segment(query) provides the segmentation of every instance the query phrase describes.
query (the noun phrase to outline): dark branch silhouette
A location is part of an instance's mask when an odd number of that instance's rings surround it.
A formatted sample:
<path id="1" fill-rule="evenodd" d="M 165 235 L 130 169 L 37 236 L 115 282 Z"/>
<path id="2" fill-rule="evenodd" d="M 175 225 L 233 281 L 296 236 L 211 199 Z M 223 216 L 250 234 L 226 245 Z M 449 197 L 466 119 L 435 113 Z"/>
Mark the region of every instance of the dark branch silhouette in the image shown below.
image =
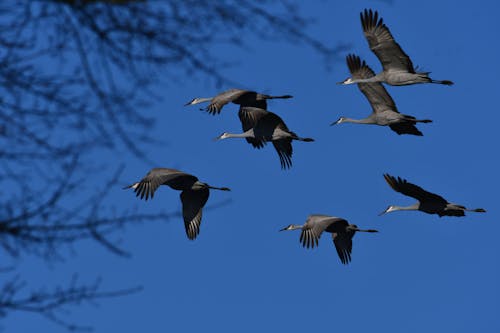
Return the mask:
<path id="1" fill-rule="evenodd" d="M 75 247 L 79 240 L 90 239 L 111 253 L 124 257 L 131 256 L 114 237 L 128 225 L 170 219 L 179 213 L 164 213 L 140 214 L 135 211 L 115 206 L 109 197 L 111 189 L 116 188 L 121 170 L 110 170 L 96 164 L 93 157 L 97 154 L 117 157 L 119 152 L 127 151 L 133 157 L 149 161 L 142 148 L 157 141 L 149 135 L 154 122 L 145 110 L 151 101 L 160 101 L 158 87 L 163 81 L 171 82 L 182 77 L 208 77 L 216 84 L 229 84 L 233 81 L 224 74 L 224 69 L 235 59 L 221 57 L 213 51 L 218 44 L 252 49 L 251 40 L 278 40 L 301 43 L 329 61 L 337 58 L 344 45 L 328 46 L 307 33 L 308 19 L 301 15 L 296 1 L 248 0 L 217 1 L 207 0 L 188 1 L 108 0 L 57 0 L 35 1 L 14 0 L 0 2 L 0 152 L 0 242 L 0 249 L 8 256 L 36 255 L 42 260 L 53 261 L 63 258 L 68 247 Z M 4 282 L 0 300 L 0 314 L 4 316 L 13 311 L 36 312 L 69 329 L 83 328 L 63 320 L 58 309 L 88 301 L 127 294 L 137 289 L 112 292 L 101 291 L 98 284 L 82 284 L 72 281 L 68 287 L 53 288 L 53 292 L 34 292 L 22 295 L 25 285 L 21 276 Z"/>

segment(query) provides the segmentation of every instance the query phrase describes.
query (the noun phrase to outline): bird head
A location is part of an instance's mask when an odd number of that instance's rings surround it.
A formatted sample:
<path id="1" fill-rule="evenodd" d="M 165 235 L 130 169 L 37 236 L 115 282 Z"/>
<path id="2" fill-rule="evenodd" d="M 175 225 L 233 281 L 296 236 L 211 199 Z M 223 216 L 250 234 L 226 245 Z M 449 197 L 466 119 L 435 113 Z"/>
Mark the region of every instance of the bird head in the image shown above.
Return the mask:
<path id="1" fill-rule="evenodd" d="M 225 132 L 223 133 L 217 137 L 216 137 L 212 140 L 216 141 L 228 138 L 228 134 L 229 133 Z"/>
<path id="2" fill-rule="evenodd" d="M 349 77 L 344 80 L 340 82 L 337 82 L 337 84 L 342 85 L 354 84 L 355 83 L 351 77 Z"/>
<path id="3" fill-rule="evenodd" d="M 302 226 L 291 224 L 289 225 L 288 226 L 284 228 L 279 230 L 279 231 L 294 230 L 301 228 L 302 228 Z"/>
<path id="4" fill-rule="evenodd" d="M 387 207 L 384 211 L 379 214 L 379 216 L 384 215 L 384 214 L 392 212 L 396 210 L 396 207 L 392 205 L 391 205 Z"/>
<path id="5" fill-rule="evenodd" d="M 341 117 L 336 121 L 331 123 L 330 126 L 332 126 L 338 124 L 339 124 L 345 121 L 346 118 L 345 117 Z"/>
<path id="6" fill-rule="evenodd" d="M 201 99 L 202 98 L 195 98 L 193 99 L 184 105 L 185 106 L 193 105 L 198 104 L 202 102 Z"/>

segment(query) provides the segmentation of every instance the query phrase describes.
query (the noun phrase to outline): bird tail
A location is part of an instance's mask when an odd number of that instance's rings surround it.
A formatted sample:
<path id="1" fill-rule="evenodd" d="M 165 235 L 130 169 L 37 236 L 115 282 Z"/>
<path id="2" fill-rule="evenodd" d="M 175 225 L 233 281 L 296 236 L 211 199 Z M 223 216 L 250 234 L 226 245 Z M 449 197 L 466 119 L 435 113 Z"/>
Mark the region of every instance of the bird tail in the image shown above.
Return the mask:
<path id="1" fill-rule="evenodd" d="M 291 95 L 280 95 L 278 96 L 266 96 L 267 99 L 286 99 L 293 98 L 293 96 Z"/>
<path id="2" fill-rule="evenodd" d="M 466 209 L 467 211 L 474 212 L 478 212 L 485 213 L 486 211 L 485 209 L 481 208 L 477 208 L 475 209 Z"/>
<path id="3" fill-rule="evenodd" d="M 435 80 L 431 79 L 430 82 L 433 83 L 446 85 L 450 86 L 454 84 L 452 81 L 448 80 Z"/>

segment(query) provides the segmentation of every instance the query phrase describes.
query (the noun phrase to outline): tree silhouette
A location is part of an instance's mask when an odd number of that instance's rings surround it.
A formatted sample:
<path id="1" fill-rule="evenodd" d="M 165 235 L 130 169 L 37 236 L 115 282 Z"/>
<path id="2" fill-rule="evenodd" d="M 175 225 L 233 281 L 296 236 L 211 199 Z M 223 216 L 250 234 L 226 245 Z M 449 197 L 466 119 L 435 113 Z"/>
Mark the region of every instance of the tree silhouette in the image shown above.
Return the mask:
<path id="1" fill-rule="evenodd" d="M 180 75 L 207 77 L 218 85 L 232 81 L 223 74 L 227 60 L 214 57 L 213 46 L 224 44 L 247 48 L 244 36 L 250 34 L 265 40 L 283 40 L 303 43 L 328 60 L 338 56 L 344 45 L 329 47 L 305 32 L 309 21 L 299 13 L 297 1 L 245 0 L 220 1 L 202 0 L 183 1 L 111 0 L 73 0 L 21 1 L 0 2 L 0 157 L 0 187 L 5 190 L 0 193 L 0 243 L 4 256 L 14 258 L 29 254 L 50 261 L 62 258 L 66 246 L 71 246 L 83 239 L 91 239 L 112 253 L 121 256 L 130 255 L 113 240 L 113 234 L 130 224 L 168 219 L 179 213 L 146 215 L 114 207 L 107 200 L 110 189 L 116 187 L 121 169 L 103 171 L 89 156 L 98 152 L 113 154 L 125 150 L 140 158 L 148 160 L 141 147 L 156 142 L 148 133 L 155 122 L 142 111 L 155 96 L 155 86 L 163 80 L 171 80 Z M 86 284 L 73 278 L 67 286 L 53 287 L 52 291 L 30 290 L 14 267 L 0 271 L 4 280 L 0 298 L 0 315 L 5 316 L 12 311 L 34 312 L 70 329 L 82 329 L 86 327 L 63 320 L 60 310 L 84 302 L 136 292 L 138 288 L 103 292 L 98 282 Z M 81 184 L 102 184 L 99 188 Z"/>

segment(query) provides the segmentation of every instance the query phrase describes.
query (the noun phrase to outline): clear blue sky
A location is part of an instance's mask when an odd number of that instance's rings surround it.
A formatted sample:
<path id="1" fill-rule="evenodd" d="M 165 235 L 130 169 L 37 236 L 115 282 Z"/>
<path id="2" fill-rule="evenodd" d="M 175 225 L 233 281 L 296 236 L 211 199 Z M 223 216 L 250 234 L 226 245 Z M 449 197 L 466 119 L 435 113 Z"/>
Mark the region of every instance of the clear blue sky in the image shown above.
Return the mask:
<path id="1" fill-rule="evenodd" d="M 345 124 L 333 127 L 327 126 L 341 115 L 358 118 L 368 115 L 371 108 L 357 87 L 334 84 L 349 75 L 344 60 L 332 64 L 332 71 L 326 71 L 322 58 L 305 46 L 256 40 L 252 49 L 220 48 L 226 58 L 240 61 L 224 73 L 243 87 L 274 94 L 293 94 L 295 99 L 270 102 L 268 109 L 281 115 L 291 129 L 300 135 L 315 138 L 315 143 L 294 143 L 293 169 L 284 172 L 271 145 L 258 152 L 242 140 L 211 141 L 222 132 L 240 132 L 236 105 L 227 105 L 220 116 L 215 117 L 182 105 L 194 97 L 208 97 L 231 86 L 216 88 L 205 78 L 176 78 L 162 87 L 163 99 L 144 112 L 157 118 L 156 135 L 168 145 L 150 147 L 144 149 L 158 165 L 151 165 L 125 155 L 126 168 L 121 178 L 124 186 L 139 179 L 153 166 L 175 167 L 195 175 L 212 185 L 232 187 L 233 192 L 212 192 L 208 205 L 232 199 L 228 205 L 205 212 L 200 235 L 193 243 L 186 238 L 181 218 L 131 227 L 115 238 L 134 255 L 131 259 L 118 258 L 92 242 L 78 243 L 66 262 L 48 267 L 37 258 L 25 257 L 20 263 L 21 270 L 34 286 L 67 281 L 72 272 L 79 271 L 82 282 L 102 275 L 104 289 L 115 289 L 140 284 L 145 288 L 141 294 L 101 301 L 99 306 L 83 305 L 75 308 L 68 320 L 95 326 L 97 332 L 330 332 L 500 332 L 500 264 L 498 192 L 500 165 L 498 155 L 498 103 L 500 67 L 498 1 L 404 1 L 396 0 L 391 3 L 371 1 L 309 1 L 302 7 L 305 15 L 318 20 L 307 32 L 331 45 L 346 41 L 377 72 L 382 68 L 363 37 L 358 15 L 365 7 L 378 10 L 396 39 L 417 66 L 432 72 L 432 78 L 454 80 L 455 86 L 425 85 L 387 88 L 402 113 L 432 119 L 434 123 L 418 125 L 425 137 L 399 136 L 386 127 Z M 277 232 L 290 223 L 301 224 L 311 212 L 340 216 L 361 227 L 380 229 L 380 234 L 356 234 L 351 265 L 341 265 L 328 233 L 321 238 L 319 249 L 305 250 L 299 243 L 299 232 Z M 470 214 L 464 218 L 442 218 L 417 212 L 397 212 L 380 217 L 376 215 L 390 204 L 410 205 L 414 200 L 391 190 L 381 175 L 386 172 L 409 180 L 456 203 L 487 209 L 487 214 Z M 161 188 L 152 202 L 144 203 L 119 187 L 114 190 L 109 202 L 125 209 L 135 205 L 143 213 L 180 211 L 179 193 L 168 188 Z M 38 316 L 19 313 L 2 320 L 6 332 L 66 332 Z M 104 164 L 116 164 L 117 156 L 95 156 Z"/>

